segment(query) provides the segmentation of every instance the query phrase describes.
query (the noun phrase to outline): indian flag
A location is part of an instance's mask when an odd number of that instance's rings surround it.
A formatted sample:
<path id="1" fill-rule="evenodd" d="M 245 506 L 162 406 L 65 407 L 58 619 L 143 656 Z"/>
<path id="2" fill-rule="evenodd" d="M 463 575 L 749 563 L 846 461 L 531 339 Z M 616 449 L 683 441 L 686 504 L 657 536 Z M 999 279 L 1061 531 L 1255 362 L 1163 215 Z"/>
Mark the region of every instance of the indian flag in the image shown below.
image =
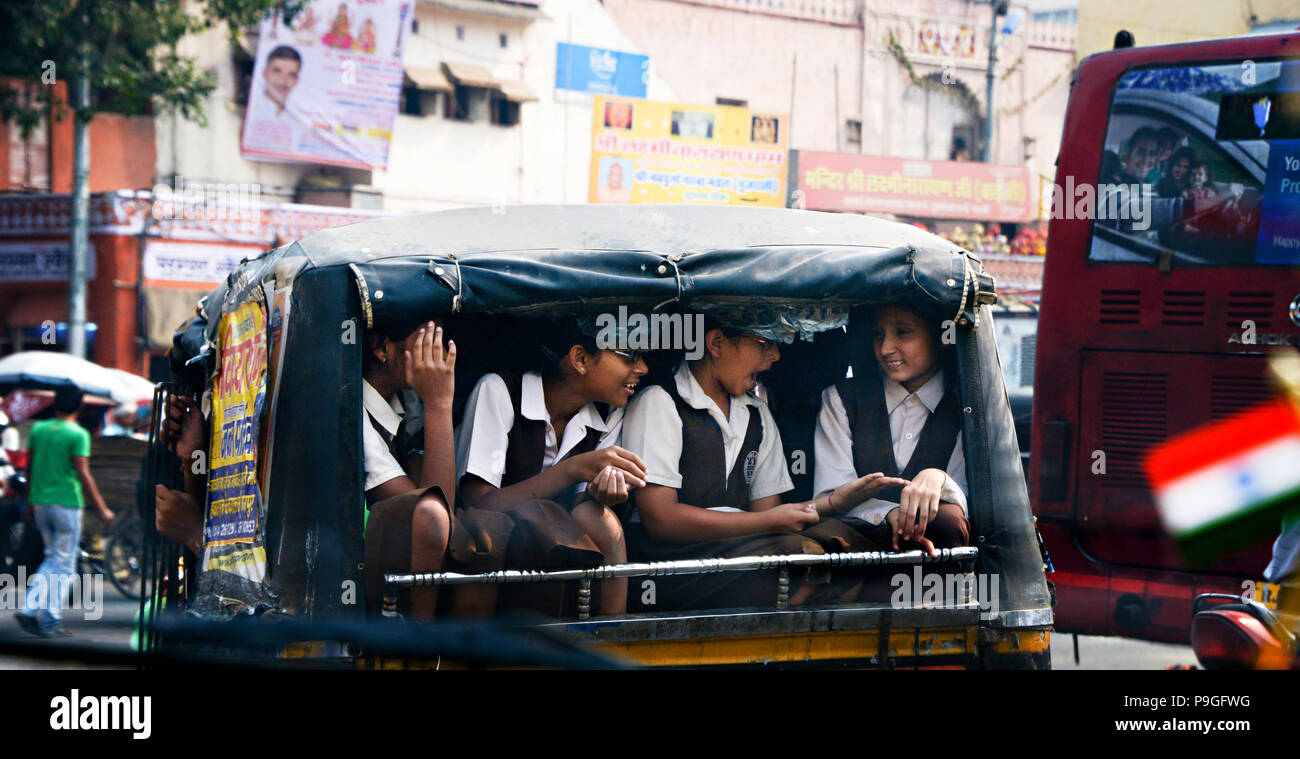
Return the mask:
<path id="1" fill-rule="evenodd" d="M 1145 467 L 1163 522 L 1188 560 L 1201 563 L 1265 537 L 1276 537 L 1282 516 L 1300 506 L 1300 418 L 1294 405 L 1284 400 L 1267 404 L 1201 427 L 1173 439 L 1150 452 Z"/>

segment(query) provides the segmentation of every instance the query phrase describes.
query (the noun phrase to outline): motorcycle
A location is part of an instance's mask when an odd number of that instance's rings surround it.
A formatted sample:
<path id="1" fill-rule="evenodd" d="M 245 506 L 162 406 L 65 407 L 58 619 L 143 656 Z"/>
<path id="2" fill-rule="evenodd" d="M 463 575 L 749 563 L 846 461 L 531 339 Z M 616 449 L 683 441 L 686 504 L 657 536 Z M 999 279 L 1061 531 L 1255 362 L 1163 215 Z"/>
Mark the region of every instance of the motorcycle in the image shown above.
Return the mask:
<path id="1" fill-rule="evenodd" d="M 1199 595 L 1194 603 L 1191 630 L 1191 645 L 1199 661 L 1205 669 L 1300 669 L 1300 657 L 1297 653 L 1297 637 L 1283 622 L 1279 614 L 1256 600 L 1228 594 L 1211 593 Z"/>

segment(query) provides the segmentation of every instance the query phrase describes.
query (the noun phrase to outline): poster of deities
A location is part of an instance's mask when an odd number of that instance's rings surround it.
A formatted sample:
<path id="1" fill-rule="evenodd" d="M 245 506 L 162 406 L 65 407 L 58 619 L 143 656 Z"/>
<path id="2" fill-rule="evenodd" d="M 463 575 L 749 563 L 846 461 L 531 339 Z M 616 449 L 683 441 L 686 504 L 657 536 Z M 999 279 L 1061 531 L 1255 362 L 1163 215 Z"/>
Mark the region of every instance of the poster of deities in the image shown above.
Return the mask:
<path id="1" fill-rule="evenodd" d="M 242 137 L 242 154 L 250 160 L 319 163 L 362 168 L 385 169 L 403 81 L 402 50 L 412 15 L 415 0 L 316 0 L 308 4 L 291 22 L 275 15 L 261 24 L 252 81 L 250 86 Z"/>

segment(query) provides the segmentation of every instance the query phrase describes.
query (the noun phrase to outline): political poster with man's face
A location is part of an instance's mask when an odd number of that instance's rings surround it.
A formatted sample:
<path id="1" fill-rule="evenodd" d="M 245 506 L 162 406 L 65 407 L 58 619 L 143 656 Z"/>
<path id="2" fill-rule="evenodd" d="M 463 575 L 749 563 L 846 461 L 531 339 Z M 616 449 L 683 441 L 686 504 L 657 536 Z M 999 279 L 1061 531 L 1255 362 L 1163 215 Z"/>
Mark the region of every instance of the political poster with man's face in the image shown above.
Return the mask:
<path id="1" fill-rule="evenodd" d="M 290 22 L 276 16 L 263 21 L 242 133 L 242 155 L 249 160 L 318 163 L 364 168 L 385 168 L 403 80 L 402 48 L 413 13 L 414 0 L 314 0 Z"/>

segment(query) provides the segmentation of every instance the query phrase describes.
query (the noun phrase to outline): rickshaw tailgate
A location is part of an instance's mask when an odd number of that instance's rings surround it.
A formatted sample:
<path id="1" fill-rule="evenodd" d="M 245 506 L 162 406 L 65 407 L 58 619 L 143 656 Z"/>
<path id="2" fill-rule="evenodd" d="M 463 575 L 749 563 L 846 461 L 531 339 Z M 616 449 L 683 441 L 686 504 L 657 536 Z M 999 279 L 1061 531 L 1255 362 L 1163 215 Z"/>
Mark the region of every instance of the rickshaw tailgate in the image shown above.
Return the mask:
<path id="1" fill-rule="evenodd" d="M 712 613 L 639 614 L 579 623 L 555 623 L 552 627 L 562 629 L 603 651 L 626 658 L 642 666 L 659 667 L 796 664 L 837 665 L 859 667 L 974 665 L 980 608 L 975 604 L 941 608 L 903 608 L 847 606 L 787 611 L 757 610 L 729 610 Z"/>

